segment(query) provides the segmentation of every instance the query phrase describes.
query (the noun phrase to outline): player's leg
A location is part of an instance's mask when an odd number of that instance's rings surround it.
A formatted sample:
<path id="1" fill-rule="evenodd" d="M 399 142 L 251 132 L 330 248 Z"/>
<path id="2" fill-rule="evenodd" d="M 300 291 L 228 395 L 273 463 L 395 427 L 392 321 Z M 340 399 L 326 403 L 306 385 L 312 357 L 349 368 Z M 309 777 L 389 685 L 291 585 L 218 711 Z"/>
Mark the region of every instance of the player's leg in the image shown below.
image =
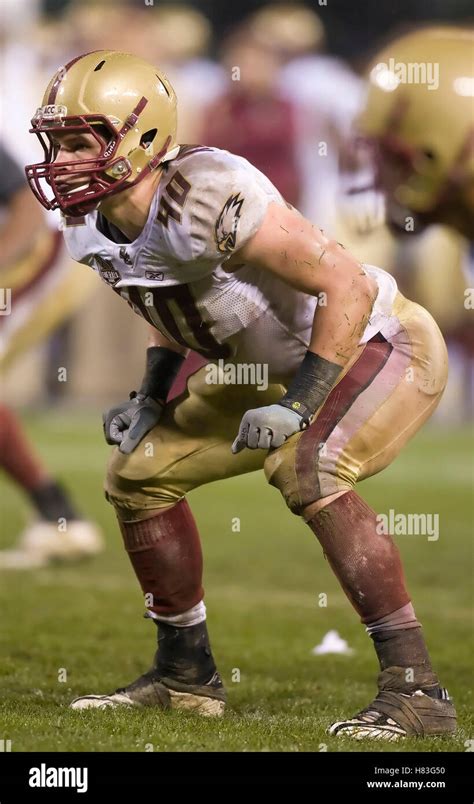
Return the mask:
<path id="1" fill-rule="evenodd" d="M 333 390 L 310 428 L 269 456 L 265 467 L 268 479 L 281 490 L 291 510 L 302 515 L 317 537 L 334 572 L 373 640 L 380 665 L 379 696 L 369 709 L 355 718 L 332 726 L 332 733 L 395 739 L 406 733 L 424 734 L 449 732 L 455 728 L 455 713 L 432 668 L 426 645 L 407 590 L 399 553 L 390 535 L 382 533 L 376 514 L 353 489 L 356 481 L 372 475 L 389 465 L 404 445 L 430 416 L 440 399 L 447 377 L 447 357 L 443 337 L 428 312 L 398 295 L 392 317 L 380 336 L 366 345 L 358 359 Z"/>
<path id="2" fill-rule="evenodd" d="M 38 516 L 38 521 L 27 527 L 21 536 L 16 549 L 0 551 L 0 569 L 22 569 L 42 566 L 52 560 L 69 560 L 94 554 L 100 550 L 101 540 L 98 530 L 92 523 L 84 522 L 80 517 L 68 494 L 49 473 L 29 441 L 16 415 L 4 405 L 0 405 L 0 466 L 9 476 L 28 496 Z"/>
<path id="3" fill-rule="evenodd" d="M 0 369 L 2 373 L 8 370 L 20 356 L 46 339 L 84 304 L 97 288 L 100 282 L 93 271 L 88 271 L 81 265 L 72 261 L 66 252 L 61 232 L 54 233 L 48 232 L 41 237 L 36 247 L 20 261 L 9 267 L 2 277 L 3 286 L 11 289 L 11 310 L 9 314 L 0 317 Z"/>
<path id="4" fill-rule="evenodd" d="M 0 413 L 0 465 L 28 495 L 38 518 L 24 529 L 17 541 L 14 549 L 0 551 L 0 569 L 30 569 L 58 561 L 75 561 L 97 553 L 103 548 L 102 533 L 96 524 L 85 519 L 70 499 L 70 495 L 51 476 L 38 457 L 12 411 L 2 406 Z M 75 263 L 66 255 L 62 234 L 44 231 L 29 253 L 7 268 L 1 282 L 12 291 L 12 301 L 10 314 L 0 317 L 0 370 L 3 375 L 21 354 L 46 338 L 81 305 L 96 286 L 97 280 L 93 273 Z"/>
<path id="5" fill-rule="evenodd" d="M 224 708 L 225 694 L 212 654 L 206 623 L 206 611 L 203 600 L 201 543 L 194 517 L 185 496 L 187 492 L 203 484 L 262 468 L 265 452 L 245 450 L 235 456 L 231 452 L 231 444 L 243 413 L 257 404 L 270 404 L 282 396 L 281 386 L 274 386 L 262 393 L 249 386 L 222 386 L 207 384 L 205 366 L 188 379 L 186 392 L 166 406 L 162 420 L 127 457 L 115 449 L 110 463 L 106 484 L 106 495 L 116 510 L 125 546 L 144 595 L 145 605 L 158 630 L 158 647 L 151 670 L 131 685 L 107 696 L 85 696 L 73 702 L 73 708 L 101 707 L 127 704 L 194 709 L 204 715 L 221 715 Z"/>

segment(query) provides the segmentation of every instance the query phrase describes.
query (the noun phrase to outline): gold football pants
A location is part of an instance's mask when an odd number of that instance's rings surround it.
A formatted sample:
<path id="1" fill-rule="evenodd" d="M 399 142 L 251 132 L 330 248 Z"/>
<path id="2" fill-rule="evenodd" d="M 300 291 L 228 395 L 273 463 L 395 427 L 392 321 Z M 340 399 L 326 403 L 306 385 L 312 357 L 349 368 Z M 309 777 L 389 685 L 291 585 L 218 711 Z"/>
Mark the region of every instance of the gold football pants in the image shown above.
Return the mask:
<path id="1" fill-rule="evenodd" d="M 186 391 L 166 405 L 161 421 L 128 456 L 114 448 L 109 464 L 105 487 L 107 499 L 114 504 L 121 519 L 127 521 L 144 519 L 173 504 L 199 485 L 264 468 L 268 481 L 280 490 L 289 508 L 298 515 L 310 504 L 339 492 L 351 490 L 357 481 L 375 474 L 388 466 L 433 412 L 441 397 L 447 378 L 447 352 L 443 338 L 435 321 L 425 309 L 397 294 L 392 311 L 381 332 L 366 344 L 359 347 L 307 430 L 296 434 L 277 450 L 245 450 L 233 456 L 231 446 L 244 413 L 249 409 L 274 403 L 283 395 L 283 385 L 273 385 L 260 392 L 255 386 L 207 384 L 205 366 L 188 378 Z"/>

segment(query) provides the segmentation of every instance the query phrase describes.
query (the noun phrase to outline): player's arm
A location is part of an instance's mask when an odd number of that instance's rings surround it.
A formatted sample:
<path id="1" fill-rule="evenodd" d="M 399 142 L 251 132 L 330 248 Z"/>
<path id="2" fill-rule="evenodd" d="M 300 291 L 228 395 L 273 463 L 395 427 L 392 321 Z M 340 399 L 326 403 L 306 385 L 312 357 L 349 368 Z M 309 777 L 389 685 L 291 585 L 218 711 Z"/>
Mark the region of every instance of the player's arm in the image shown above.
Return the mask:
<path id="1" fill-rule="evenodd" d="M 184 360 L 190 350 L 168 339 L 155 328 L 150 327 L 146 357 L 145 374 L 138 392 L 133 391 L 130 395 L 130 399 L 104 413 L 103 418 L 104 433 L 107 443 L 119 446 L 120 451 L 127 454 L 133 451 L 147 433 L 159 422 L 169 391 Z"/>
<path id="2" fill-rule="evenodd" d="M 230 265 L 248 262 L 270 271 L 292 287 L 317 297 L 320 301 L 316 309 L 309 348 L 285 395 L 278 404 L 250 411 L 243 418 L 238 436 L 233 446 L 234 453 L 247 446 L 251 448 L 266 448 L 279 446 L 291 435 L 306 426 L 315 412 L 324 401 L 348 361 L 354 353 L 365 329 L 377 294 L 377 284 L 364 271 L 360 263 L 338 243 L 329 239 L 318 229 L 294 210 L 271 203 L 259 231 L 229 261 Z"/>
<path id="3" fill-rule="evenodd" d="M 309 350 L 341 367 L 345 365 L 357 347 L 367 323 L 377 292 L 376 282 L 365 273 L 360 263 L 340 244 L 326 237 L 323 232 L 308 221 L 295 210 L 273 203 L 269 207 L 262 225 L 253 238 L 228 261 L 227 265 L 235 263 L 251 263 L 268 270 L 296 289 L 323 299 L 323 303 L 317 307 Z"/>
<path id="4" fill-rule="evenodd" d="M 0 204 L 4 210 L 4 218 L 0 227 L 0 270 L 9 267 L 22 258 L 32 247 L 40 230 L 44 225 L 43 213 L 40 206 L 28 188 L 22 170 L 0 143 Z"/>

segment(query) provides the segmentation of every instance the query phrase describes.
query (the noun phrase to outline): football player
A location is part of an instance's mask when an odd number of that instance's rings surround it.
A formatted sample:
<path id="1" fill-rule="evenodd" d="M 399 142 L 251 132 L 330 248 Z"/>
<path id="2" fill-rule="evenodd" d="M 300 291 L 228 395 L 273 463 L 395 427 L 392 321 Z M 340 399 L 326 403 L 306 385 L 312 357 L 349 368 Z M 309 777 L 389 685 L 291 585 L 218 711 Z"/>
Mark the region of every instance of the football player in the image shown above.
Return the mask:
<path id="1" fill-rule="evenodd" d="M 125 546 L 142 589 L 149 615 L 157 625 L 158 645 L 152 668 L 137 680 L 111 694 L 86 694 L 72 702 L 73 709 L 144 705 L 194 710 L 204 715 L 221 715 L 226 695 L 210 649 L 203 598 L 201 541 L 185 494 L 196 486 L 261 468 L 295 514 L 301 516 L 316 535 L 342 587 L 371 636 L 380 665 L 377 696 L 364 711 L 331 726 L 331 733 L 393 740 L 408 734 L 426 735 L 452 733 L 457 722 L 453 704 L 434 671 L 406 585 L 398 551 L 390 535 L 380 533 L 376 514 L 355 491 L 356 482 L 385 468 L 435 410 L 447 380 L 446 346 L 435 322 L 425 310 L 401 296 L 391 276 L 376 267 L 362 264 L 287 204 L 267 178 L 244 159 L 214 148 L 176 143 L 176 96 L 164 73 L 135 56 L 111 51 L 98 51 L 76 57 L 52 77 L 31 126 L 45 148 L 44 160 L 25 169 L 32 189 L 45 208 L 63 211 L 64 234 L 71 256 L 95 271 L 151 325 L 145 373 L 140 389 L 104 415 L 105 437 L 114 448 L 107 473 L 106 498 L 114 505 Z M 212 363 L 263 364 L 268 368 L 269 387 L 210 382 L 207 364 L 188 378 L 186 390 L 167 404 L 168 389 L 190 348 Z"/>
<path id="2" fill-rule="evenodd" d="M 474 255 L 474 80 L 473 69 L 474 35 L 472 29 L 437 24 L 415 31 L 394 40 L 373 58 L 368 70 L 368 92 L 364 108 L 357 121 L 357 128 L 372 155 L 375 168 L 375 184 L 385 202 L 387 221 L 398 240 L 395 273 L 404 293 L 417 300 L 434 315 L 452 349 L 452 378 L 458 373 L 465 378 L 465 410 L 469 418 L 472 407 L 472 390 L 470 386 L 474 345 L 471 310 L 464 300 L 473 283 Z"/>
<path id="3" fill-rule="evenodd" d="M 23 171 L 0 143 L 0 273 L 5 305 L 0 316 L 0 373 L 15 361 L 19 354 L 47 336 L 73 312 L 89 291 L 89 281 L 81 285 L 78 281 L 77 270 L 65 252 L 59 232 L 46 228 L 42 211 L 31 197 Z M 102 537 L 98 527 L 81 516 L 66 491 L 48 471 L 26 436 L 17 417 L 11 409 L 1 403 L 0 408 L 0 466 L 28 497 L 36 514 L 36 520 L 27 526 L 21 534 L 14 549 L 0 551 L 0 569 L 27 569 L 40 567 L 56 561 L 74 561 L 98 553 L 102 547 Z"/>
<path id="4" fill-rule="evenodd" d="M 374 58 L 369 69 L 369 90 L 364 109 L 358 120 L 358 129 L 376 146 L 377 180 L 386 197 L 388 221 L 402 231 L 407 231 L 407 218 L 410 223 L 409 231 L 418 231 L 432 224 L 444 224 L 453 228 L 470 240 L 474 240 L 474 172 L 473 61 L 474 33 L 470 30 L 445 25 L 415 31 L 392 42 Z"/>

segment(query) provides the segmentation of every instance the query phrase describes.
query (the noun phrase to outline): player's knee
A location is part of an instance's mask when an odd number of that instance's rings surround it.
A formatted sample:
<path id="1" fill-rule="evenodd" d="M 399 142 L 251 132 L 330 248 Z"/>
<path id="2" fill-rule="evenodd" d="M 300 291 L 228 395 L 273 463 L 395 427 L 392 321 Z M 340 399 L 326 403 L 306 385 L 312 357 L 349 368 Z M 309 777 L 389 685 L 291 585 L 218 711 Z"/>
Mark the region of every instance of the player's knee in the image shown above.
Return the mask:
<path id="1" fill-rule="evenodd" d="M 267 457 L 264 464 L 264 470 L 267 481 L 273 486 L 279 490 L 283 497 L 288 508 L 294 513 L 298 515 L 301 511 L 301 498 L 297 475 L 297 468 L 295 464 L 295 452 L 288 450 L 285 443 L 283 446 L 270 452 Z"/>
<path id="2" fill-rule="evenodd" d="M 341 461 L 335 460 L 326 447 L 322 444 L 310 455 L 306 455 L 300 440 L 297 448 L 286 448 L 286 444 L 276 450 L 270 452 L 264 464 L 264 470 L 268 482 L 279 490 L 291 512 L 301 516 L 307 507 L 339 492 L 351 490 L 354 486 L 357 478 L 352 469 Z"/>
<path id="3" fill-rule="evenodd" d="M 182 498 L 184 493 L 177 484 L 167 484 L 164 473 L 146 455 L 144 449 L 138 449 L 129 455 L 122 454 L 118 449 L 114 449 L 108 463 L 104 487 L 105 497 L 115 508 L 119 518 L 129 521 L 147 518 L 151 511 L 157 511 L 172 505 Z"/>

